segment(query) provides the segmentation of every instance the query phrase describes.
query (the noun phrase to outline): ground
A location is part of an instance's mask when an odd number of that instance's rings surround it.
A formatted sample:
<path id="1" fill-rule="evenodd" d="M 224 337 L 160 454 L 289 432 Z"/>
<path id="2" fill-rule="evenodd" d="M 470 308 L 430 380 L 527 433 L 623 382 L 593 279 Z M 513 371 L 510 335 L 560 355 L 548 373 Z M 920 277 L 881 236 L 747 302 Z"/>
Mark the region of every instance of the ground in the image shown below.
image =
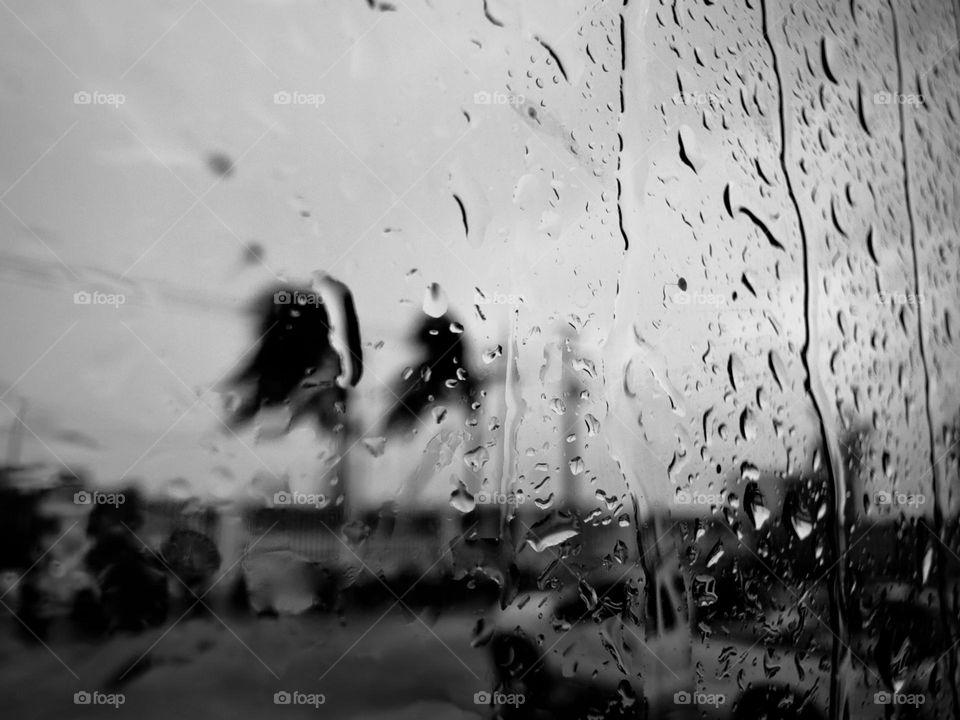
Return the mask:
<path id="1" fill-rule="evenodd" d="M 2 640 L 0 714 L 5 718 L 42 718 L 134 717 L 140 720 L 179 718 L 229 719 L 279 716 L 290 719 L 323 716 L 342 718 L 477 718 L 490 716 L 490 708 L 474 705 L 474 693 L 493 687 L 485 650 L 470 647 L 474 616 L 465 611 L 433 619 L 422 615 L 423 624 L 410 614 L 394 608 L 377 623 L 383 612 L 347 616 L 343 623 L 334 615 L 266 619 L 224 617 L 228 627 L 211 618 L 185 619 L 164 635 L 170 625 L 138 635 L 120 635 L 96 644 L 50 640 L 50 649 L 13 640 L 9 631 Z M 149 649 L 148 657 L 127 678 L 120 689 L 126 700 L 120 708 L 73 704 L 73 694 L 80 690 L 109 692 L 109 681 Z M 274 693 L 284 690 L 325 695 L 325 703 L 318 709 L 310 706 L 274 705 Z"/>

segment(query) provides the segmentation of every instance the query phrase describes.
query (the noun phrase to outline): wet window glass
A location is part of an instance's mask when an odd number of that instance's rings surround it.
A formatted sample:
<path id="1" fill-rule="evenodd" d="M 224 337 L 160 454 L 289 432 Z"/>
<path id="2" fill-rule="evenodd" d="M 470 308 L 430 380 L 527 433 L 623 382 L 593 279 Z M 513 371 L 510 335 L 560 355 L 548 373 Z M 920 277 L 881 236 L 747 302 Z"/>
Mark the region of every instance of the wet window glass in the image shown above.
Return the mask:
<path id="1" fill-rule="evenodd" d="M 68 6 L 7 0 L 1 11 L 0 254 L 0 430 L 0 710 L 10 717 L 205 715 L 484 718 L 958 718 L 960 414 L 958 140 L 960 6 L 947 0 L 622 0 L 434 0 L 97 2 Z"/>

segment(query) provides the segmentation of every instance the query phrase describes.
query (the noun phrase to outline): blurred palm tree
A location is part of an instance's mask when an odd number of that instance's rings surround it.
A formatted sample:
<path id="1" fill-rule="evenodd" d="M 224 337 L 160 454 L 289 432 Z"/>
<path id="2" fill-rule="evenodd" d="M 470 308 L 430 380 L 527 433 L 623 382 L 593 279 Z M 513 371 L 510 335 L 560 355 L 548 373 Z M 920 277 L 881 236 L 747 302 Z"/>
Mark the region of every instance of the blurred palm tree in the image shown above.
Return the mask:
<path id="1" fill-rule="evenodd" d="M 302 416 L 314 417 L 320 426 L 331 431 L 341 430 L 346 414 L 347 388 L 358 383 L 362 374 L 362 352 L 358 320 L 352 296 L 346 285 L 326 276 L 313 288 L 289 285 L 276 286 L 261 294 L 252 305 L 257 319 L 258 340 L 252 359 L 228 380 L 227 385 L 240 396 L 230 415 L 230 425 L 237 426 L 247 423 L 262 409 L 284 405 L 289 407 L 292 423 Z"/>
<path id="2" fill-rule="evenodd" d="M 470 413 L 478 399 L 479 385 L 468 369 L 466 359 L 468 347 L 463 334 L 463 328 L 448 312 L 438 317 L 424 316 L 413 333 L 412 341 L 419 351 L 418 361 L 404 373 L 400 381 L 394 385 L 393 391 L 397 399 L 386 421 L 387 433 L 405 433 L 425 414 L 433 409 L 453 405 L 464 405 Z"/>

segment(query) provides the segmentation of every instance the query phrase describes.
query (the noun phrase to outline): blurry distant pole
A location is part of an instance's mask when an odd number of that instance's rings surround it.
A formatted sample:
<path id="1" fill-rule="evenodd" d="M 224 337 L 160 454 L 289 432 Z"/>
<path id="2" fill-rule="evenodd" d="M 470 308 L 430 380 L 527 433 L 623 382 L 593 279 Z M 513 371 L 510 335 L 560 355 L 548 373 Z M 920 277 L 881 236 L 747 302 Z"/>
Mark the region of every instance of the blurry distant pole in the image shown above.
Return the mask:
<path id="1" fill-rule="evenodd" d="M 331 500 L 339 507 L 339 517 L 345 520 L 350 517 L 350 505 L 351 501 L 350 492 L 353 479 L 349 455 L 362 436 L 362 432 L 358 432 L 355 413 L 351 413 L 350 391 L 347 391 L 347 396 L 343 411 L 343 424 L 339 429 L 335 429 L 333 439 L 337 460 L 333 467 L 337 481 L 336 497 Z"/>
<path id="2" fill-rule="evenodd" d="M 576 509 L 578 493 L 573 465 L 574 459 L 580 456 L 580 443 L 577 435 L 578 419 L 581 415 L 581 396 L 584 386 L 573 370 L 572 363 L 575 356 L 573 333 L 567 324 L 560 336 L 562 368 L 561 372 L 562 386 L 562 397 L 565 398 L 561 432 L 561 470 L 560 505 L 564 510 Z M 571 434 L 576 438 L 571 442 L 566 441 Z"/>
<path id="3" fill-rule="evenodd" d="M 6 465 L 11 468 L 19 466 L 22 445 L 23 430 L 24 424 L 23 419 L 26 413 L 27 407 L 27 400 L 21 399 L 18 410 L 12 422 L 8 437 L 6 457 Z"/>
<path id="4" fill-rule="evenodd" d="M 518 322 L 518 311 L 514 310 L 510 315 L 506 330 L 506 352 L 503 391 L 504 409 L 502 427 L 502 460 L 498 491 L 498 503 L 500 519 L 499 533 L 501 542 L 506 542 L 509 537 L 509 524 L 513 517 L 515 504 L 506 501 L 512 480 L 516 473 L 516 450 L 513 446 L 514 440 L 512 436 L 516 425 L 522 417 L 523 413 L 516 405 L 517 397 L 521 398 L 519 370 L 517 364 L 517 350 L 515 335 Z"/>

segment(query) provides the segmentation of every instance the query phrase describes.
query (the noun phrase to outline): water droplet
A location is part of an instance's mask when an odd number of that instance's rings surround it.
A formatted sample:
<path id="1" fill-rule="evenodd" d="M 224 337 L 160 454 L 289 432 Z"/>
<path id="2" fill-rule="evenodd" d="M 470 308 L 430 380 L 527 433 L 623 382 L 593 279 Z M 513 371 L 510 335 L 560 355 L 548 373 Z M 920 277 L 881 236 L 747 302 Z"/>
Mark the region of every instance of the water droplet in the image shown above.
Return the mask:
<path id="1" fill-rule="evenodd" d="M 361 441 L 361 445 L 374 457 L 380 457 L 387 445 L 387 438 L 381 436 L 379 437 L 365 438 Z"/>
<path id="2" fill-rule="evenodd" d="M 422 309 L 424 313 L 433 318 L 440 318 L 447 312 L 449 304 L 447 296 L 445 292 L 438 283 L 433 282 L 427 287 L 424 294 Z"/>
<path id="3" fill-rule="evenodd" d="M 450 502 L 451 507 L 461 513 L 465 514 L 471 512 L 475 509 L 476 505 L 474 496 L 468 492 L 462 482 L 458 482 L 458 487 L 451 493 Z"/>
<path id="4" fill-rule="evenodd" d="M 548 548 L 554 547 L 578 535 L 580 532 L 572 528 L 558 528 L 538 537 L 531 534 L 527 539 L 528 545 L 536 552 L 541 552 Z"/>
<path id="5" fill-rule="evenodd" d="M 706 567 L 710 568 L 717 564 L 725 552 L 722 540 L 718 540 L 707 555 Z"/>
<path id="6" fill-rule="evenodd" d="M 463 459 L 464 463 L 474 472 L 479 472 L 482 468 L 489 460 L 489 453 L 485 446 L 478 446 L 477 448 L 464 454 Z"/>

